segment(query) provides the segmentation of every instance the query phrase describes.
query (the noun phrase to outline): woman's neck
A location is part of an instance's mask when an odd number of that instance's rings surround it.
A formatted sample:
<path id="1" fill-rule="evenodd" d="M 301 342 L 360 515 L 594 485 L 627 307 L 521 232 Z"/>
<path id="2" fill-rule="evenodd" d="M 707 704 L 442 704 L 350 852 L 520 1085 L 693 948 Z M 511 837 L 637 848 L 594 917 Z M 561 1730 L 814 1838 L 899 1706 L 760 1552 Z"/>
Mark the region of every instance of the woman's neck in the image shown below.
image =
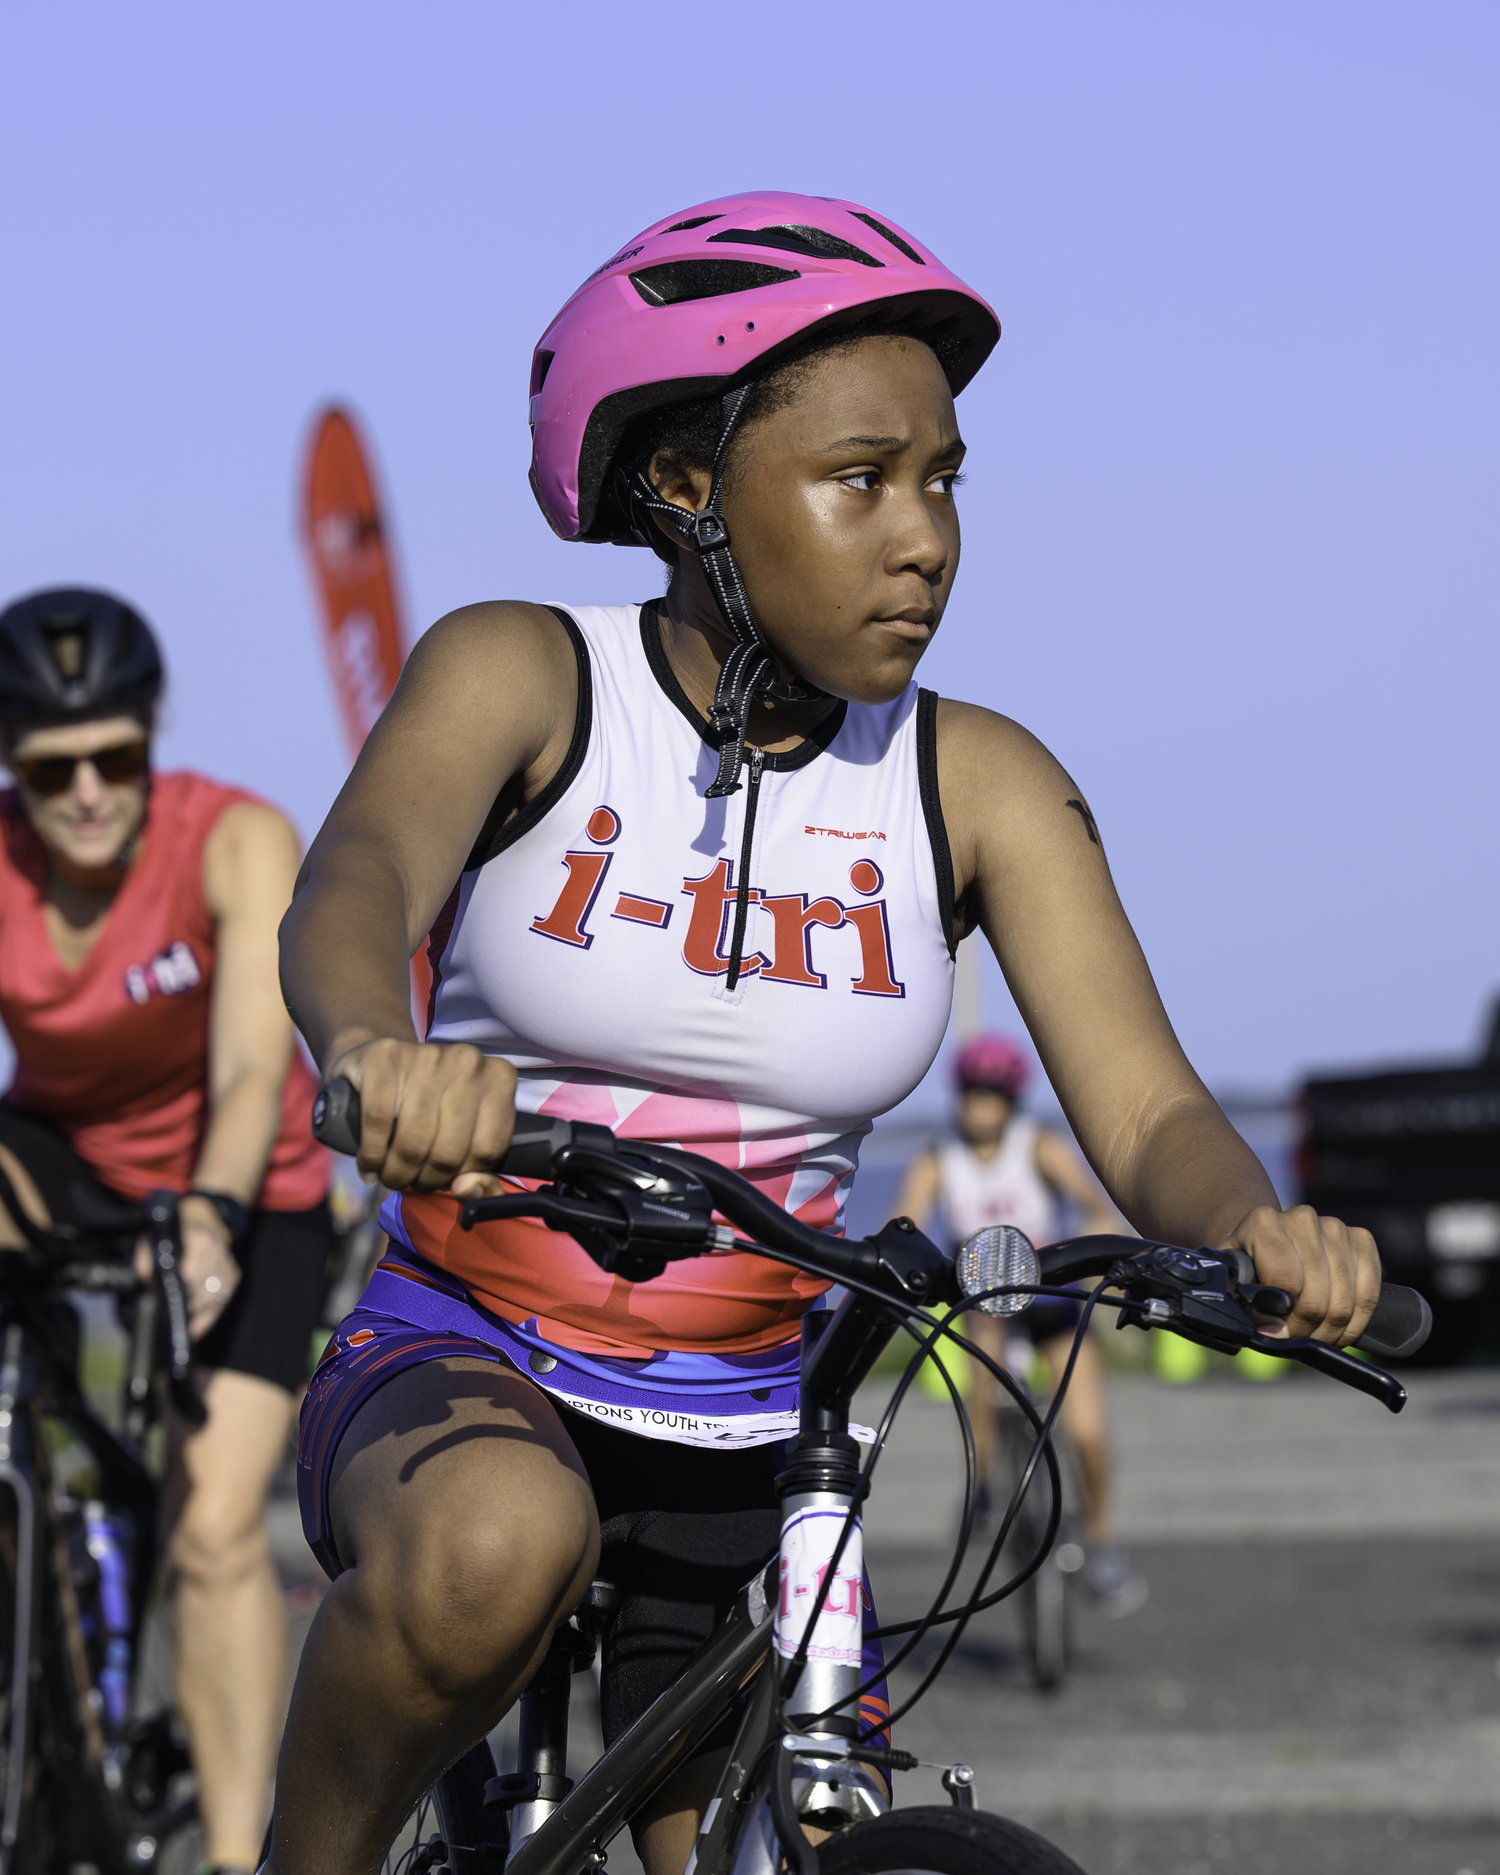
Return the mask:
<path id="1" fill-rule="evenodd" d="M 707 718 L 723 663 L 734 646 L 697 559 L 684 554 L 658 611 L 661 645 L 668 663 L 690 704 Z M 837 699 L 826 698 L 802 703 L 758 702 L 751 708 L 745 742 L 773 754 L 796 748 L 836 706 Z"/>
<path id="2" fill-rule="evenodd" d="M 97 923 L 108 910 L 128 874 L 138 848 L 139 836 L 138 832 L 130 834 L 113 862 L 104 867 L 81 867 L 56 852 L 49 852 L 48 902 L 71 929 L 82 932 Z"/>

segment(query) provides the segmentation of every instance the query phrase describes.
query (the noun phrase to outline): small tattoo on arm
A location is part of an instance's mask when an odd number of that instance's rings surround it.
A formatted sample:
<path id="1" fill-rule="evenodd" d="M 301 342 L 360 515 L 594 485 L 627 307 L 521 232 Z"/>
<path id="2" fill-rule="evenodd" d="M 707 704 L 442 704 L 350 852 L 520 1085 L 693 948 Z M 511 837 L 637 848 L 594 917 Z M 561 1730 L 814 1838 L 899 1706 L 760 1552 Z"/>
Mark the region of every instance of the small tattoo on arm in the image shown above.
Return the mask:
<path id="1" fill-rule="evenodd" d="M 1102 846 L 1095 819 L 1090 809 L 1081 799 L 1069 798 L 1064 805 L 1078 813 L 1086 829 L 1090 842 L 1098 846 Z"/>

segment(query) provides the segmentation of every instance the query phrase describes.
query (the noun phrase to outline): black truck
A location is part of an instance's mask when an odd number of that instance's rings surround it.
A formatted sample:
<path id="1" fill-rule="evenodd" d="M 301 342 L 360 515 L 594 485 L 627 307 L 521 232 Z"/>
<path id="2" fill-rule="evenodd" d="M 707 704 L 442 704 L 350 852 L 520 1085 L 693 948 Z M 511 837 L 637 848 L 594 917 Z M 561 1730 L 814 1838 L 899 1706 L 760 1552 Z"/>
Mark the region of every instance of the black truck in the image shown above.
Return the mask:
<path id="1" fill-rule="evenodd" d="M 1302 1122 L 1299 1163 L 1303 1199 L 1320 1211 L 1372 1230 L 1389 1280 L 1422 1290 L 1434 1311 L 1434 1331 L 1420 1359 L 1429 1364 L 1500 1355 L 1500 1005 L 1496 1001 L 1481 1057 L 1471 1064 L 1395 1069 L 1356 1076 L 1318 1076 L 1305 1081 L 1300 1098 Z"/>

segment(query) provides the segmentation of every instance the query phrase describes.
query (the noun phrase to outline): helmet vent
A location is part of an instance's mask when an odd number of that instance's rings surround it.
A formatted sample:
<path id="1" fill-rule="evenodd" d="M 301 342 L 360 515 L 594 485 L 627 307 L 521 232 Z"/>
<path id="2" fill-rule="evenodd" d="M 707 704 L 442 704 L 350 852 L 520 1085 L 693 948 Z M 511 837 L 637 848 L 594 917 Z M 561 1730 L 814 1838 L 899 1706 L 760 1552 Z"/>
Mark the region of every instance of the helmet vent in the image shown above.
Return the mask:
<path id="1" fill-rule="evenodd" d="M 882 267 L 884 263 L 852 244 L 820 228 L 798 224 L 766 227 L 758 230 L 726 229 L 706 238 L 712 242 L 732 242 L 742 245 L 771 247 L 815 257 L 853 261 L 872 267 Z"/>
<path id="2" fill-rule="evenodd" d="M 530 394 L 534 396 L 542 390 L 555 355 L 552 351 L 538 350 L 535 357 L 533 369 L 533 380 Z"/>
<path id="3" fill-rule="evenodd" d="M 712 214 L 692 217 L 674 224 L 662 232 L 666 234 L 691 230 L 710 222 L 722 219 L 722 213 Z"/>
<path id="4" fill-rule="evenodd" d="M 83 622 L 69 620 L 47 629 L 48 648 L 60 675 L 67 682 L 75 681 L 83 674 L 84 642 L 81 626 Z"/>
<path id="5" fill-rule="evenodd" d="M 799 279 L 798 272 L 755 262 L 716 258 L 670 262 L 632 272 L 629 277 L 640 296 L 648 305 L 661 306 L 712 298 Z"/>
<path id="6" fill-rule="evenodd" d="M 869 213 L 853 210 L 854 216 L 881 236 L 907 258 L 917 265 L 926 265 L 922 258 L 908 242 Z"/>

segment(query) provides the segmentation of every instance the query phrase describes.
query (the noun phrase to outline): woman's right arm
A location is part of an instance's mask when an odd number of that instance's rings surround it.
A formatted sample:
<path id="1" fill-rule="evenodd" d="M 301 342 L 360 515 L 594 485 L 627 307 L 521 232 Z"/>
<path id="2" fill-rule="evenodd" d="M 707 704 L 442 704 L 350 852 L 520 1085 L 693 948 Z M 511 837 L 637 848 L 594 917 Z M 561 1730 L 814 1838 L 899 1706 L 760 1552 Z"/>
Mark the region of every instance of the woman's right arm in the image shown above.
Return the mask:
<path id="1" fill-rule="evenodd" d="M 936 1210 L 941 1193 L 941 1168 L 938 1152 L 930 1151 L 921 1155 L 910 1164 L 903 1178 L 891 1217 L 907 1216 L 921 1230 L 926 1230 Z"/>
<path id="2" fill-rule="evenodd" d="M 286 1002 L 326 1078 L 345 1076 L 361 1093 L 360 1169 L 393 1188 L 441 1189 L 494 1163 L 510 1140 L 515 1076 L 509 1063 L 468 1047 L 419 1044 L 411 1020 L 409 961 L 439 914 L 500 791 L 518 776 L 529 801 L 559 770 L 572 739 L 577 698 L 577 663 L 569 636 L 547 608 L 519 603 L 466 607 L 440 621 L 419 641 L 385 710 L 308 854 L 281 929 L 281 979 Z"/>

